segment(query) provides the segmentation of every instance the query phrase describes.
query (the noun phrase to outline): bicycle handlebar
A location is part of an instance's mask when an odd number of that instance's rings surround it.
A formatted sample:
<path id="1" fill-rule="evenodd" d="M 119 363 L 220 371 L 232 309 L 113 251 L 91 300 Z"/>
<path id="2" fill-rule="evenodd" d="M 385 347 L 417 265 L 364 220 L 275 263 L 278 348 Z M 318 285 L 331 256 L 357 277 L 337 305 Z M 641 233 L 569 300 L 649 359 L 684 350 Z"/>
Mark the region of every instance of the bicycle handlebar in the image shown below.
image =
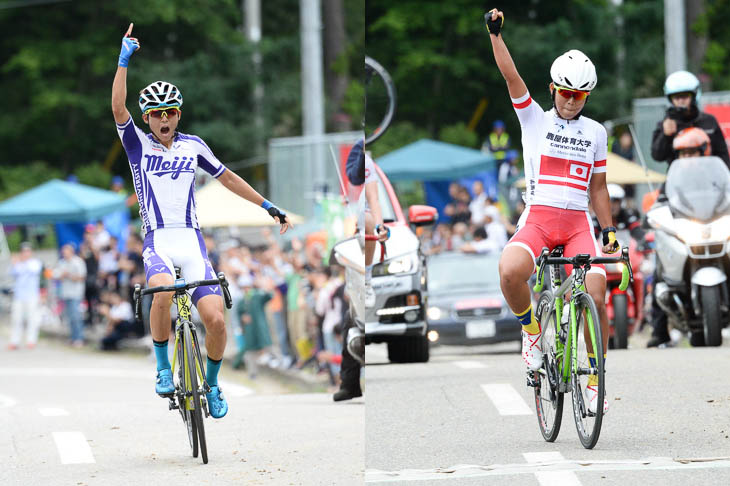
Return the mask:
<path id="1" fill-rule="evenodd" d="M 633 282 L 633 273 L 629 257 L 629 251 L 627 247 L 622 248 L 621 256 L 615 257 L 591 257 L 587 254 L 580 254 L 570 258 L 562 257 L 551 257 L 549 248 L 544 247 L 540 255 L 537 260 L 538 268 L 538 274 L 537 281 L 533 289 L 536 292 L 540 292 L 544 284 L 544 270 L 546 265 L 555 265 L 566 264 L 583 267 L 595 264 L 625 263 L 622 269 L 622 279 L 619 288 L 622 292 L 628 288 L 629 281 Z"/>
<path id="2" fill-rule="evenodd" d="M 135 316 L 138 321 L 141 321 L 141 295 L 153 294 L 163 292 L 182 292 L 205 285 L 220 285 L 222 289 L 226 308 L 231 309 L 232 305 L 232 301 L 228 287 L 229 284 L 223 272 L 219 272 L 216 279 L 201 280 L 187 283 L 183 285 L 177 284 L 166 286 L 160 286 L 142 289 L 140 284 L 136 284 L 134 290 Z"/>

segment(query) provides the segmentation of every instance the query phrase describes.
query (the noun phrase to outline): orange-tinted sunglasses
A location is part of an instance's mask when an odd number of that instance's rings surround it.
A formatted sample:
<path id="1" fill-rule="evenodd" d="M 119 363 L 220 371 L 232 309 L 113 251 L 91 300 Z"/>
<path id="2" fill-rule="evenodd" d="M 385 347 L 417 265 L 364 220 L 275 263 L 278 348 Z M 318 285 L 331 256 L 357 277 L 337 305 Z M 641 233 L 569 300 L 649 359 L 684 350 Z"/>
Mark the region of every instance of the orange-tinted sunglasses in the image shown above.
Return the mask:
<path id="1" fill-rule="evenodd" d="M 160 118 L 164 115 L 169 118 L 179 115 L 180 111 L 178 108 L 172 107 L 171 108 L 157 109 L 150 110 L 146 113 L 153 118 Z"/>
<path id="2" fill-rule="evenodd" d="M 560 87 L 556 85 L 555 89 L 563 98 L 567 99 L 571 98 L 571 97 L 577 101 L 581 101 L 585 99 L 591 93 L 587 91 L 576 90 Z"/>

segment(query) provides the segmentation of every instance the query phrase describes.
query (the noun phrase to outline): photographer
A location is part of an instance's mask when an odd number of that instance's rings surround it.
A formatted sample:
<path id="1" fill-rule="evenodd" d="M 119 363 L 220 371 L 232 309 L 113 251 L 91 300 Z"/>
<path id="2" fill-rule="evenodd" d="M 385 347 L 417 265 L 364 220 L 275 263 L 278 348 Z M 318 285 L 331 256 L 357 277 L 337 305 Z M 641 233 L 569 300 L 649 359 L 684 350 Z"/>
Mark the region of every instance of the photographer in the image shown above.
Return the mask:
<path id="1" fill-rule="evenodd" d="M 674 158 L 673 139 L 678 132 L 686 128 L 695 127 L 703 129 L 711 139 L 711 153 L 718 156 L 730 167 L 730 158 L 721 128 L 714 116 L 700 111 L 698 104 L 701 96 L 700 82 L 694 75 L 686 71 L 677 71 L 667 77 L 664 87 L 664 92 L 672 105 L 667 109 L 665 119 L 658 123 L 652 137 L 652 157 L 656 160 L 671 163 Z"/>

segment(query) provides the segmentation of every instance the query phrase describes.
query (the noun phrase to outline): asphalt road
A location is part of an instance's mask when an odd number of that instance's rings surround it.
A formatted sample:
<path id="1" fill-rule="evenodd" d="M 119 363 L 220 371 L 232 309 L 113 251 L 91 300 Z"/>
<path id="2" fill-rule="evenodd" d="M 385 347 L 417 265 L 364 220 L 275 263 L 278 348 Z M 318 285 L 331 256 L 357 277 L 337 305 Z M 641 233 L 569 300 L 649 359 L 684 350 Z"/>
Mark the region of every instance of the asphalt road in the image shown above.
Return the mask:
<path id="1" fill-rule="evenodd" d="M 541 436 L 534 410 L 533 391 L 525 385 L 525 369 L 518 351 L 519 343 L 474 347 L 441 346 L 433 348 L 430 363 L 388 365 L 384 345 L 371 345 L 367 347 L 366 484 L 429 486 L 484 485 L 620 485 L 631 484 L 684 486 L 730 484 L 730 347 L 651 349 L 643 348 L 646 336 L 636 336 L 630 341 L 631 349 L 610 351 L 607 360 L 607 391 L 611 407 L 605 417 L 599 442 L 593 451 L 584 449 L 578 438 L 572 415 L 570 397 L 566 397 L 561 431 L 556 443 L 546 443 Z"/>
<path id="2" fill-rule="evenodd" d="M 224 369 L 221 383 L 230 405 L 229 414 L 221 420 L 206 419 L 209 465 L 192 457 L 185 429 L 177 411 L 169 411 L 165 400 L 154 394 L 155 368 L 145 356 L 72 350 L 60 345 L 42 342 L 36 350 L 0 351 L 0 486 L 93 486 L 165 484 L 228 485 L 337 485 L 362 484 L 364 468 L 364 403 L 362 399 L 335 405 L 327 393 L 296 394 L 271 392 L 271 387 L 259 389 L 236 382 L 237 373 Z"/>

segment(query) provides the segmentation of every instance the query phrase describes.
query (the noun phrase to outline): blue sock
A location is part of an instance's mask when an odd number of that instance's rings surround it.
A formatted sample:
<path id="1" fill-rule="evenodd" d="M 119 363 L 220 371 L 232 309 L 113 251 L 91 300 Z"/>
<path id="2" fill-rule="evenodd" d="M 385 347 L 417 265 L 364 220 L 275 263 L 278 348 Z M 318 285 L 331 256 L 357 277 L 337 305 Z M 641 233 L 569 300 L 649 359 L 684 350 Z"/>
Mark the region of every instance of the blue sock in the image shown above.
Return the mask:
<path id="1" fill-rule="evenodd" d="M 207 359 L 206 376 L 206 380 L 209 386 L 218 386 L 218 380 L 217 382 L 218 373 L 222 364 L 222 360 L 212 360 L 209 356 Z"/>
<path id="2" fill-rule="evenodd" d="M 157 371 L 164 369 L 170 369 L 171 367 L 168 357 L 168 340 L 162 341 L 163 342 L 153 340 L 154 350 L 157 362 Z"/>

